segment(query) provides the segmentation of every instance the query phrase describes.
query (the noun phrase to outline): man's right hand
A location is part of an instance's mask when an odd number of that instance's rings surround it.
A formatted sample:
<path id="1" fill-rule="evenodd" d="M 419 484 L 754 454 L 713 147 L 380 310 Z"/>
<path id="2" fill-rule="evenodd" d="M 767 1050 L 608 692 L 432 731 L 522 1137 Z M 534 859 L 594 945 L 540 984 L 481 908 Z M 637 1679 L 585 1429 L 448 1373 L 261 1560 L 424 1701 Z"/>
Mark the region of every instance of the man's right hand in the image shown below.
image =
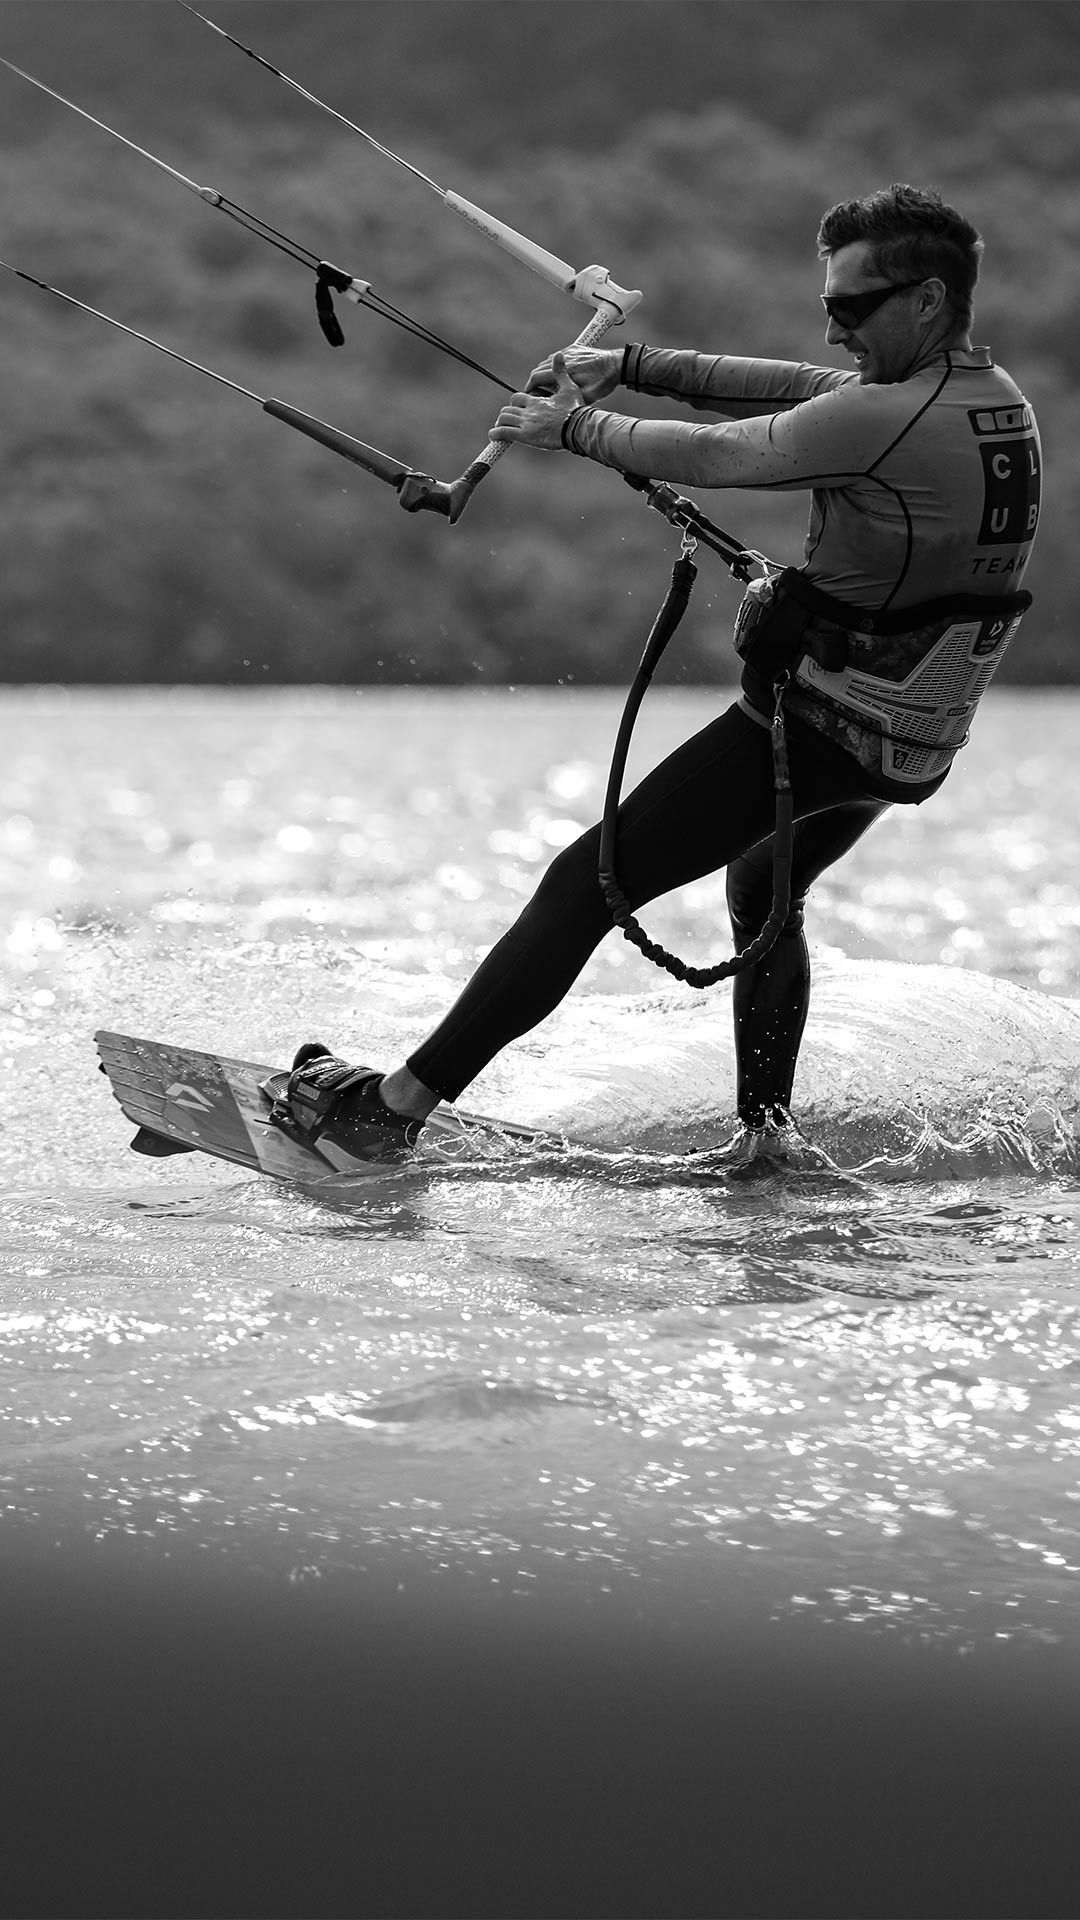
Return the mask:
<path id="1" fill-rule="evenodd" d="M 608 395 L 620 385 L 624 348 L 620 346 L 615 348 L 571 348 L 562 350 L 561 356 L 571 379 L 580 390 L 583 404 L 594 404 Z M 526 384 L 526 393 L 553 394 L 557 384 L 553 369 L 553 356 L 549 356 L 534 369 Z"/>

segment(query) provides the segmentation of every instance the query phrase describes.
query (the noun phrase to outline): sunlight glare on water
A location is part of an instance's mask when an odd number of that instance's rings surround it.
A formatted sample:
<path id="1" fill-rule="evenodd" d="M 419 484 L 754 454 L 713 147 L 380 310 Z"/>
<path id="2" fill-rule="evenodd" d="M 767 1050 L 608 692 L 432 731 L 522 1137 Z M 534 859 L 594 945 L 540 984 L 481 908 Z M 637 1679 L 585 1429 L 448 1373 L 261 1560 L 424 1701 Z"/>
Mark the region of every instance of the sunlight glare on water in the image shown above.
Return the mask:
<path id="1" fill-rule="evenodd" d="M 643 1608 L 708 1616 L 743 1592 L 760 1612 L 962 1647 L 1061 1640 L 1076 1624 L 1080 1201 L 1077 1173 L 1079 772 L 1071 745 L 1074 696 L 998 695 L 944 792 L 926 809 L 896 810 L 816 890 L 808 919 L 819 981 L 797 1093 L 809 1130 L 856 1178 L 810 1175 L 735 1186 L 708 1158 L 732 1127 L 728 989 L 697 997 L 662 982 L 613 934 L 556 1017 L 491 1066 L 467 1104 L 569 1134 L 574 1146 L 378 1174 L 350 1204 L 324 1204 L 201 1156 L 148 1164 L 127 1154 L 128 1127 L 97 1072 L 90 1034 L 100 1025 L 280 1065 L 313 1032 L 354 1058 L 389 1064 L 418 1039 L 529 894 L 544 863 L 598 813 L 618 703 L 611 694 L 277 693 L 89 694 L 45 690 L 5 696 L 3 1008 L 5 1115 L 0 1141 L 5 1450 L 0 1495 L 8 1521 L 58 1538 L 235 1555 L 290 1580 L 376 1567 L 391 1548 L 418 1583 L 484 1588 L 525 1606 L 570 1589 L 598 1608 L 630 1593 Z M 726 949 L 722 875 L 651 908 L 650 932 L 696 960 Z M 634 749 L 642 767 L 715 709 L 712 695 L 655 694 Z"/>

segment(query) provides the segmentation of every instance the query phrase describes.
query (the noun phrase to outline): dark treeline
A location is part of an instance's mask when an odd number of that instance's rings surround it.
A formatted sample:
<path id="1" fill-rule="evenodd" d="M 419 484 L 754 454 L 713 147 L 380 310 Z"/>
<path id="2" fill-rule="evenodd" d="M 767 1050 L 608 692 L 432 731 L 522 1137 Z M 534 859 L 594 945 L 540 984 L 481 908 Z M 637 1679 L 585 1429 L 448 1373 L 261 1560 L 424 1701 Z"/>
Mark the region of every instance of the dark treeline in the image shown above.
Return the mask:
<path id="1" fill-rule="evenodd" d="M 988 244 L 975 331 L 1022 384 L 1041 415 L 1049 497 L 1029 581 L 1037 603 L 1005 673 L 1022 681 L 1074 680 L 1072 610 L 1080 589 L 1072 509 L 1080 494 L 1080 260 L 1075 182 L 1080 173 L 1080 9 L 1072 4 L 810 0 L 205 0 L 210 15 L 415 163 L 580 266 L 597 259 L 646 296 L 626 331 L 631 339 L 841 363 L 823 344 L 814 233 L 823 207 L 898 177 L 936 185 L 976 221 Z M 678 541 L 614 475 L 584 463 L 518 451 L 501 463 L 458 526 L 402 513 L 391 490 L 266 416 L 258 405 L 4 274 L 0 375 L 6 421 L 3 679 L 10 681 L 620 681 L 635 662 Z M 337 301 L 347 343 L 332 352 L 316 327 L 312 276 L 115 142 L 0 68 L 0 143 L 4 150 L 2 256 L 263 396 L 284 398 L 427 471 L 452 478 L 478 450 L 501 401 L 497 389 L 369 314 Z M 0 51 L 191 178 L 216 187 L 446 335 L 512 382 L 585 323 L 587 311 L 520 267 L 450 214 L 423 184 L 372 151 L 167 0 L 11 0 L 0 8 Z M 738 591 L 708 555 L 672 669 L 691 679 L 731 675 L 727 637 Z M 701 496 L 712 517 L 785 562 L 799 556 L 805 501 L 732 492 Z"/>

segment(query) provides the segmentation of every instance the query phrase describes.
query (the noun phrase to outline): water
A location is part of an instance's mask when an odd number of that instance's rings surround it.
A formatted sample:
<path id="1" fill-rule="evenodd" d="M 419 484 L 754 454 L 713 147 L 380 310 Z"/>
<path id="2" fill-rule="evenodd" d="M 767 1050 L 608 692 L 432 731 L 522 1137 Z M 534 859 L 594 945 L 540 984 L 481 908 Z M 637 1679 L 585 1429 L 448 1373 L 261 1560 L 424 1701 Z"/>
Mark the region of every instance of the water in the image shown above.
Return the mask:
<path id="1" fill-rule="evenodd" d="M 796 1100 L 809 1131 L 853 1174 L 732 1184 L 707 1159 L 732 1125 L 729 989 L 700 996 L 668 983 L 613 934 L 556 1017 L 492 1065 L 467 1104 L 570 1134 L 573 1149 L 379 1174 L 352 1203 L 328 1205 L 199 1157 L 143 1163 L 94 1064 L 98 1025 L 280 1064 L 312 1033 L 354 1057 L 389 1064 L 421 1035 L 528 894 L 546 859 L 599 810 L 619 699 L 603 693 L 312 692 L 131 694 L 47 690 L 4 693 L 0 1234 L 6 1642 L 19 1641 L 27 1739 L 39 1740 L 45 1700 L 70 1759 L 80 1848 L 25 1858 L 10 1912 L 1063 1913 L 1057 1798 L 1073 1760 L 1080 1543 L 1077 1261 L 1080 1257 L 1080 785 L 1073 692 L 991 695 L 955 775 L 929 807 L 895 811 L 815 890 L 810 921 L 817 985 Z M 700 963 L 727 949 L 721 876 L 643 914 L 653 936 Z M 129 1730 L 120 1792 L 143 1836 L 141 1850 L 108 1846 L 100 1752 L 79 1744 L 119 1713 Z M 709 692 L 653 693 L 634 750 L 640 768 L 716 710 Z M 195 1793 L 199 1843 L 155 1881 L 176 1805 Z M 368 1809 L 358 1860 L 338 1803 L 347 1777 Z M 888 1811 L 871 1791 L 868 1753 L 893 1781 Z M 955 1772 L 981 1784 L 958 1817 Z M 23 1818 L 45 1817 L 22 1770 Z M 405 1829 L 427 1848 L 406 1864 Z"/>

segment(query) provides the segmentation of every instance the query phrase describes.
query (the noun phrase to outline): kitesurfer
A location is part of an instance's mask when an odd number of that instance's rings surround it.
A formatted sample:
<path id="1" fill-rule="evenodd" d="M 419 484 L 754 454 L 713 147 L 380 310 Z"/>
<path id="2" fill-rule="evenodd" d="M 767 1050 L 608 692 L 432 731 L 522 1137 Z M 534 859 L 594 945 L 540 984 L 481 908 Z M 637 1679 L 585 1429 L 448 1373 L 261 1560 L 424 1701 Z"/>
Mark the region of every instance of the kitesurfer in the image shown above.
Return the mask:
<path id="1" fill-rule="evenodd" d="M 1029 597 L 1018 592 L 1038 521 L 1041 459 L 1035 418 L 1017 386 L 971 338 L 972 302 L 983 245 L 974 227 L 935 191 L 896 185 L 830 208 L 819 226 L 828 344 L 852 355 L 854 370 L 635 345 L 571 350 L 544 363 L 500 412 L 492 437 L 683 485 L 810 492 L 810 518 L 802 566 L 748 591 L 735 630 L 743 667 L 740 698 L 651 772 L 623 803 L 618 818 L 618 873 L 631 908 L 724 867 L 736 950 L 745 950 L 769 917 L 774 793 L 769 727 L 779 687 L 786 715 L 795 823 L 791 913 L 771 950 L 733 982 L 739 1132 L 729 1148 L 736 1162 L 769 1153 L 805 1164 L 805 1146 L 790 1116 L 794 1074 L 809 1003 L 810 967 L 802 920 L 808 887 L 893 804 L 920 804 L 939 788 Z M 598 827 L 557 856 L 523 914 L 483 961 L 445 1018 L 403 1064 L 388 1072 L 346 1066 L 318 1041 L 300 1048 L 288 1088 L 293 1124 L 310 1140 L 323 1133 L 350 1154 L 375 1159 L 411 1146 L 436 1103 L 454 1100 L 500 1050 L 552 1012 L 612 923 L 597 881 Z M 718 424 L 627 417 L 602 405 L 619 385 L 721 417 Z"/>

